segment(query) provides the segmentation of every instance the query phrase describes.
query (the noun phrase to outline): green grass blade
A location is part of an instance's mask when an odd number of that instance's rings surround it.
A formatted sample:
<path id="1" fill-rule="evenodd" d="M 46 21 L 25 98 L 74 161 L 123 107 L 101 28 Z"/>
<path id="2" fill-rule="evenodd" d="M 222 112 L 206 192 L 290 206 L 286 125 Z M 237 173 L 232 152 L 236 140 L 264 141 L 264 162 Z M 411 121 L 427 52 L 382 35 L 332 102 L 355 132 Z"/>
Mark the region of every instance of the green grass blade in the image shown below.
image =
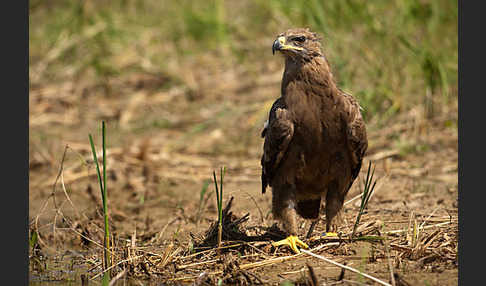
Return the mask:
<path id="1" fill-rule="evenodd" d="M 223 188 L 223 179 L 225 171 L 225 167 L 222 167 L 220 170 L 220 197 L 219 195 L 220 200 L 220 204 L 219 206 L 221 210 L 220 212 L 221 212 L 220 216 L 222 216 L 222 204 Z"/>
<path id="2" fill-rule="evenodd" d="M 214 180 L 215 188 L 217 203 L 218 210 L 218 214 L 219 216 L 220 201 L 218 185 L 216 175 L 214 169 L 213 171 L 213 176 Z M 219 217 L 218 218 L 219 220 Z"/>
<path id="3" fill-rule="evenodd" d="M 36 231 L 32 230 L 31 233 L 30 239 L 29 240 L 29 244 L 32 249 L 33 251 L 35 247 L 38 242 L 38 236 Z"/>
<path id="4" fill-rule="evenodd" d="M 222 238 L 222 223 L 223 225 L 222 219 L 223 221 L 222 212 L 222 208 L 223 202 L 222 204 L 223 188 L 223 168 L 221 168 L 220 171 L 220 190 L 219 201 L 219 205 L 218 210 L 219 208 L 219 213 L 218 218 L 219 216 L 218 235 L 218 246 L 222 245 L 221 244 Z"/>
<path id="5" fill-rule="evenodd" d="M 94 160 L 97 172 L 99 182 L 100 186 L 100 189 L 102 193 L 102 198 L 104 201 L 104 192 L 102 180 L 97 157 L 95 148 L 91 134 L 89 134 L 89 139 Z"/>
<path id="6" fill-rule="evenodd" d="M 220 179 L 221 183 L 219 189 L 215 171 L 213 169 L 213 177 L 215 185 L 215 190 L 217 198 L 218 216 L 218 239 L 217 244 L 218 242 L 218 248 L 221 244 L 222 236 L 222 206 L 223 186 L 223 179 L 225 171 L 225 167 L 221 167 L 223 168 L 220 168 Z"/>
<path id="7" fill-rule="evenodd" d="M 376 179 L 373 181 L 374 178 L 374 174 L 376 166 L 373 166 L 373 170 L 370 178 L 369 183 L 367 187 L 367 193 L 366 200 L 364 206 L 366 207 L 374 189 L 376 185 L 377 181 Z M 374 183 L 373 184 L 370 188 L 370 186 L 372 182 Z"/>
<path id="8" fill-rule="evenodd" d="M 222 217 L 221 204 L 220 202 L 221 200 L 218 188 L 218 182 L 217 184 L 216 174 L 214 170 L 213 171 L 213 175 L 215 186 L 215 190 L 217 198 L 218 216 L 218 228 L 217 245 L 218 247 L 221 245 L 222 233 Z"/>
<path id="9" fill-rule="evenodd" d="M 371 161 L 370 160 L 368 167 L 366 178 L 364 182 L 364 185 L 363 194 L 361 198 L 361 203 L 359 211 L 354 225 L 352 235 L 351 233 L 351 238 L 352 240 L 355 236 L 356 230 L 359 223 L 361 217 L 364 212 L 364 211 L 368 204 L 368 202 L 375 188 L 377 181 L 375 180 L 373 181 L 374 178 L 375 166 L 372 167 Z"/>
<path id="10" fill-rule="evenodd" d="M 101 174 L 97 156 L 96 149 L 94 144 L 93 139 L 91 134 L 89 134 L 89 139 L 97 172 L 98 180 L 99 182 L 102 199 L 104 218 L 105 233 L 104 242 L 104 253 L 105 259 L 104 270 L 111 266 L 111 260 L 109 250 L 110 252 L 109 229 L 108 217 L 107 210 L 107 198 L 106 194 L 107 194 L 105 187 L 106 183 L 106 158 L 105 133 L 104 120 L 102 123 L 102 138 L 103 160 L 103 177 Z M 109 271 L 107 276 L 110 276 Z"/>
<path id="11" fill-rule="evenodd" d="M 106 178 L 106 157 L 105 132 L 105 123 L 106 122 L 102 121 L 102 139 L 103 163 L 103 195 L 104 197 L 103 206 L 105 214 L 107 210 L 106 200 L 107 200 Z"/>
<path id="12" fill-rule="evenodd" d="M 109 272 L 105 272 L 103 275 L 102 282 L 102 286 L 108 286 L 110 283 L 110 277 Z"/>
<path id="13" fill-rule="evenodd" d="M 109 227 L 108 215 L 107 200 L 106 176 L 106 142 L 105 138 L 106 138 L 105 134 L 106 132 L 105 127 L 105 123 L 106 122 L 102 121 L 102 139 L 103 161 L 103 193 L 102 191 L 103 199 L 104 224 L 105 228 L 105 248 L 106 266 L 107 268 L 111 266 L 110 244 Z M 111 276 L 111 271 L 108 271 L 108 276 Z"/>

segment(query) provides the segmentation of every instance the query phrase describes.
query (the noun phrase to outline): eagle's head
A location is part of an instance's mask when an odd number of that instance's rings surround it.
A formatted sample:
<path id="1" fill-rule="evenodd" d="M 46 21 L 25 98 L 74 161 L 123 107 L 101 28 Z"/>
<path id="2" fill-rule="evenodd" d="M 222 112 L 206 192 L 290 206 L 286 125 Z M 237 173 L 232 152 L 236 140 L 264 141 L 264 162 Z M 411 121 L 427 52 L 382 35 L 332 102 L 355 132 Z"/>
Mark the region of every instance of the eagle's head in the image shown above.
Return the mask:
<path id="1" fill-rule="evenodd" d="M 293 60 L 294 61 L 307 61 L 313 59 L 314 57 L 318 57 L 322 56 L 321 48 L 320 39 L 317 34 L 312 32 L 307 28 L 298 28 L 294 29 L 290 29 L 285 32 L 278 35 L 277 39 L 273 42 L 272 51 L 274 55 L 276 51 L 280 51 L 285 57 Z"/>

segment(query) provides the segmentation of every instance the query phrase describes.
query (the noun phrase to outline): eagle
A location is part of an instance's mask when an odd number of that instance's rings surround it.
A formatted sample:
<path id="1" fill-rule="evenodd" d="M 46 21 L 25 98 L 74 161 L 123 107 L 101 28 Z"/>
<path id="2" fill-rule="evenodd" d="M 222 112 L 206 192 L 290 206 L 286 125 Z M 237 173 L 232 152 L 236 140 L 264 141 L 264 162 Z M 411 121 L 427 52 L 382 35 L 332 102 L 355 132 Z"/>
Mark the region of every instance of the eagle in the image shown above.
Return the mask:
<path id="1" fill-rule="evenodd" d="M 262 170 L 261 178 L 263 194 L 270 185 L 272 192 L 272 213 L 275 219 L 281 222 L 288 235 L 286 239 L 272 243 L 276 246 L 287 245 L 296 253 L 300 253 L 299 247 L 308 248 L 307 244 L 300 240 L 297 235 L 297 215 L 312 221 L 307 237 L 311 235 L 315 226 L 318 221 L 322 199 L 325 204 L 326 226 L 326 235 L 336 236 L 338 222 L 345 197 L 359 173 L 368 144 L 365 124 L 360 111 L 361 107 L 353 96 L 343 91 L 338 87 L 331 71 L 330 64 L 321 49 L 320 36 L 306 28 L 297 28 L 281 33 L 273 43 L 272 51 L 281 53 L 285 61 L 285 67 L 281 84 L 281 95 L 273 104 L 261 135 L 264 140 L 261 162 Z"/>

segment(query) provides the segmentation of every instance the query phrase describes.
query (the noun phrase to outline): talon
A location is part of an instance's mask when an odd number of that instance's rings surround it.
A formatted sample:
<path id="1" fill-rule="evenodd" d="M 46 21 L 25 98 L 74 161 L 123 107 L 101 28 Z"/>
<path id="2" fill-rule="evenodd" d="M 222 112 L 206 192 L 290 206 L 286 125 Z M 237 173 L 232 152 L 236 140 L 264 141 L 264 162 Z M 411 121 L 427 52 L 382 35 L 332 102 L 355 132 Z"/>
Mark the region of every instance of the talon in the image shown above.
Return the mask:
<path id="1" fill-rule="evenodd" d="M 300 253 L 300 249 L 299 251 L 298 247 L 299 246 L 303 248 L 309 248 L 309 246 L 298 238 L 297 236 L 291 235 L 286 238 L 286 239 L 271 243 L 275 247 L 283 245 L 287 245 L 296 253 Z"/>

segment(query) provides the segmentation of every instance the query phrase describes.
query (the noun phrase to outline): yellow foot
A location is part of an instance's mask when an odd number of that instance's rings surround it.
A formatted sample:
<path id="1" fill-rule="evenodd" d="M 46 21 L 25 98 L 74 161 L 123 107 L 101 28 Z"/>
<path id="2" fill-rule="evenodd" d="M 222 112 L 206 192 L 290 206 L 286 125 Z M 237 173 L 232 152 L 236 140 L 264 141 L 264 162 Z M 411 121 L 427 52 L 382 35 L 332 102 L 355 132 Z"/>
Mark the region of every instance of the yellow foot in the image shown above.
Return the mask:
<path id="1" fill-rule="evenodd" d="M 300 240 L 297 236 L 289 235 L 286 239 L 282 240 L 272 243 L 272 245 L 276 247 L 282 245 L 287 245 L 296 253 L 300 253 L 300 250 L 296 247 L 299 246 L 305 248 L 309 248 L 309 246 L 305 243 Z"/>
<path id="2" fill-rule="evenodd" d="M 323 234 L 323 236 L 328 237 L 337 237 L 338 235 L 337 233 L 333 232 L 327 232 Z"/>

